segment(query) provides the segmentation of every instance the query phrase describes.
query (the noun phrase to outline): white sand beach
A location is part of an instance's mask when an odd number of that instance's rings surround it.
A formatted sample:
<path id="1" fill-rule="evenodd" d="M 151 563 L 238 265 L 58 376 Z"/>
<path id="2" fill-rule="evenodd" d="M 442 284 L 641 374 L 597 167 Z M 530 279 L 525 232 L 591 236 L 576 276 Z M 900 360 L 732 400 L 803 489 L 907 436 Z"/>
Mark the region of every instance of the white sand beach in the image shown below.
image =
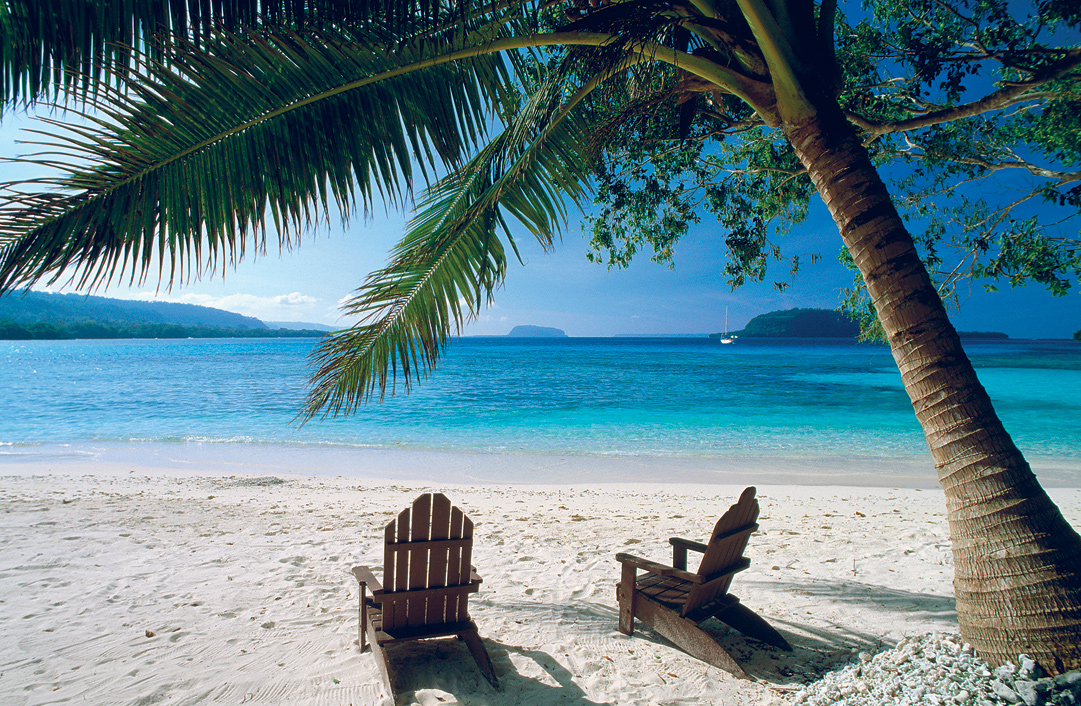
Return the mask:
<path id="1" fill-rule="evenodd" d="M 462 644 L 452 639 L 409 644 L 392 651 L 404 688 L 397 703 L 431 705 L 748 704 L 780 703 L 798 684 L 814 679 L 846 657 L 932 631 L 955 632 L 950 548 L 942 492 L 932 489 L 758 484 L 761 529 L 747 547 L 752 567 L 738 576 L 731 591 L 783 632 L 796 649 L 788 654 L 715 626 L 722 642 L 757 681 L 743 681 L 697 661 L 641 626 L 632 638 L 616 632 L 616 552 L 626 551 L 668 563 L 668 536 L 705 539 L 717 517 L 736 499 L 743 485 L 628 483 L 556 485 L 464 484 L 191 469 L 73 463 L 0 466 L 0 703 L 10 706 L 53 704 L 222 704 L 361 705 L 394 703 L 382 693 L 374 656 L 357 650 L 357 589 L 350 567 L 381 564 L 381 527 L 422 492 L 443 491 L 476 523 L 474 562 L 485 583 L 469 603 L 503 687 L 492 691 Z M 1070 522 L 1081 527 L 1081 488 L 1055 488 L 1050 491 Z"/>

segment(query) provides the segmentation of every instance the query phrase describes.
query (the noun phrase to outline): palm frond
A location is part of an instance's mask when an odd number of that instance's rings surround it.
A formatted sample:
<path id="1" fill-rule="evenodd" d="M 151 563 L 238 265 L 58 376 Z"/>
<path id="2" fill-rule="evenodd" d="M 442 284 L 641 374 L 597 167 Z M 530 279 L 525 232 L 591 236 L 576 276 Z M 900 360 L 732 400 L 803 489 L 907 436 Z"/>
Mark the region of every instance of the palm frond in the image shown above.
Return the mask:
<path id="1" fill-rule="evenodd" d="M 345 314 L 360 317 L 358 325 L 330 337 L 312 356 L 317 368 L 302 419 L 349 413 L 377 392 L 380 397 L 395 389 L 399 369 L 405 389 L 432 369 L 451 336 L 479 314 L 505 277 L 507 257 L 502 237 L 515 246 L 504 215 L 513 215 L 547 248 L 567 218 L 563 198 L 578 202 L 587 187 L 592 158 L 586 131 L 579 116 L 553 101 L 557 93 L 537 94 L 511 124 L 466 167 L 433 186 L 386 268 L 373 274 L 344 309 Z"/>
<path id="2" fill-rule="evenodd" d="M 226 35 L 205 51 L 192 46 L 171 64 L 155 64 L 127 94 L 113 94 L 87 127 L 71 127 L 43 147 L 53 153 L 27 159 L 59 169 L 57 176 L 32 183 L 43 192 L 26 192 L 26 183 L 0 184 L 0 291 L 28 285 L 44 277 L 78 269 L 80 286 L 96 286 L 123 275 L 142 281 L 156 263 L 170 262 L 170 271 L 157 274 L 167 284 L 242 257 L 249 243 L 262 249 L 271 226 L 285 245 L 291 236 L 336 211 L 346 220 L 357 205 L 369 210 L 378 196 L 398 202 L 413 185 L 414 159 L 423 169 L 454 167 L 486 129 L 489 111 L 504 102 L 509 68 L 499 57 L 482 55 L 430 67 L 429 57 L 447 48 L 399 43 L 391 47 L 356 43 L 354 30 L 347 41 L 336 32 Z"/>
<path id="3" fill-rule="evenodd" d="M 459 0 L 287 0 L 185 0 L 1 0 L 0 5 L 0 105 L 36 102 L 67 88 L 93 97 L 102 85 L 123 83 L 142 60 L 136 49 L 159 61 L 164 58 L 164 44 L 175 37 L 201 46 L 220 29 L 238 34 L 256 30 L 328 31 L 382 25 L 400 36 L 407 36 L 436 19 L 466 13 L 470 4 Z"/>

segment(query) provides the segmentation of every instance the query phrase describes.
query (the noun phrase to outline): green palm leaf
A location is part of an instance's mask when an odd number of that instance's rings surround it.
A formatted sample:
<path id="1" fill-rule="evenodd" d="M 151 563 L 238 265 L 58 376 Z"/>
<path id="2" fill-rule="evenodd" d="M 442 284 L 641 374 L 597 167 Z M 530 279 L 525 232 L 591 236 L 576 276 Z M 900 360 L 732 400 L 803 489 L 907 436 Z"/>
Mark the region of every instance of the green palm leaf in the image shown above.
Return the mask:
<path id="1" fill-rule="evenodd" d="M 587 132 L 577 115 L 565 111 L 554 115 L 556 91 L 540 92 L 512 124 L 469 164 L 431 189 L 387 268 L 372 274 L 354 299 L 344 306 L 345 313 L 361 318 L 355 327 L 331 336 L 312 356 L 318 368 L 302 419 L 351 412 L 373 394 L 385 395 L 389 386 L 393 393 L 399 369 L 405 389 L 432 369 L 453 332 L 459 331 L 466 321 L 475 318 L 504 279 L 507 253 L 497 231 L 514 247 L 504 213 L 514 216 L 547 248 L 566 220 L 563 197 L 578 202 L 588 183 L 592 156 Z"/>
<path id="2" fill-rule="evenodd" d="M 428 44 L 363 45 L 355 32 L 226 36 L 207 51 L 187 50 L 169 65 L 156 65 L 125 95 L 113 95 L 88 127 L 72 128 L 45 147 L 59 154 L 30 160 L 61 169 L 58 176 L 36 182 L 49 190 L 30 194 L 14 184 L 0 186 L 6 196 L 0 203 L 0 292 L 75 269 L 79 286 L 104 284 L 120 274 L 140 281 L 164 261 L 171 269 L 158 275 L 167 283 L 242 258 L 247 247 L 265 248 L 267 230 L 275 229 L 284 246 L 294 234 L 336 212 L 347 219 L 356 207 L 371 208 L 377 196 L 398 201 L 413 185 L 414 158 L 422 168 L 455 166 L 485 129 L 487 111 L 504 101 L 509 69 L 498 57 L 479 56 L 433 66 L 423 63 L 438 52 Z"/>
<path id="3" fill-rule="evenodd" d="M 452 332 L 478 313 L 505 275 L 506 257 L 499 233 L 513 246 L 504 218 L 512 215 L 547 247 L 566 219 L 563 198 L 577 199 L 590 175 L 590 142 L 573 110 L 603 79 L 656 56 L 657 47 L 611 47 L 572 53 L 512 119 L 509 92 L 535 84 L 525 71 L 526 47 L 565 41 L 593 47 L 608 45 L 611 34 L 539 35 L 533 18 L 512 6 L 428 25 L 417 41 L 390 36 L 386 29 L 220 35 L 199 45 L 184 43 L 106 100 L 87 128 L 69 128 L 38 161 L 60 168 L 60 176 L 36 182 L 47 190 L 29 194 L 10 184 L 0 205 L 0 291 L 71 273 L 78 287 L 97 286 L 124 276 L 141 282 L 155 270 L 166 285 L 239 260 L 250 246 L 262 251 L 272 231 L 283 248 L 308 227 L 337 213 L 346 219 L 358 206 L 369 210 L 378 197 L 399 203 L 414 183 L 413 169 L 458 168 L 463 155 L 484 135 L 488 108 L 497 110 L 510 127 L 472 161 L 432 190 L 388 269 L 375 273 L 347 309 L 363 323 L 331 339 L 318 353 L 319 372 L 304 415 L 351 411 L 376 390 L 383 396 L 400 368 L 406 384 L 430 370 Z M 590 79 L 580 88 L 567 79 L 572 75 Z M 677 57 L 693 69 L 694 56 Z"/>
<path id="4" fill-rule="evenodd" d="M 147 58 L 132 49 L 140 48 L 154 61 L 166 59 L 164 43 L 172 39 L 185 39 L 201 46 L 220 29 L 240 34 L 252 30 L 328 30 L 382 24 L 401 36 L 411 33 L 421 21 L 429 22 L 461 2 L 429 0 L 247 0 L 17 0 L 1 0 L 0 5 L 0 103 L 33 102 L 72 89 L 88 95 L 97 95 L 104 84 L 121 84 L 130 78 L 128 72 Z"/>

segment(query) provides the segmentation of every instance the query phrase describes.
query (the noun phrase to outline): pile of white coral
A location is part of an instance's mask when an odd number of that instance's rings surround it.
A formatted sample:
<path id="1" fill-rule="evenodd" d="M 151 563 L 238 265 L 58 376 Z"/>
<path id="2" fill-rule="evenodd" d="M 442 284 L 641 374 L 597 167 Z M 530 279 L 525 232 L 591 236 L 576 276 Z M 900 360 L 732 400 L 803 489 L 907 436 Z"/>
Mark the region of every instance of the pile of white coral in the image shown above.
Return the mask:
<path id="1" fill-rule="evenodd" d="M 1020 667 L 1012 664 L 993 669 L 973 654 L 972 648 L 955 635 L 930 635 L 904 639 L 893 648 L 876 654 L 860 653 L 853 663 L 833 672 L 793 693 L 791 699 L 800 706 L 878 706 L 885 704 L 900 706 L 1000 706 L 1004 705 L 1045 706 L 1081 706 L 1081 672 L 1072 672 L 1052 677 L 1044 676 L 1037 664 L 1026 655 L 1019 655 Z"/>

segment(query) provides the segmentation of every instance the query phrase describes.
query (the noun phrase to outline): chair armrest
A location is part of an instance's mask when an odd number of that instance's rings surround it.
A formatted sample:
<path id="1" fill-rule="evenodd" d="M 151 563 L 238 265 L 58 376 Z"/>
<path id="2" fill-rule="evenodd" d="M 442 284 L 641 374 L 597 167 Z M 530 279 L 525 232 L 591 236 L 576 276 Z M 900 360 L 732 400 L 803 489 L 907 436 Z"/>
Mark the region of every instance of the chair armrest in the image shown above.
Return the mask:
<path id="1" fill-rule="evenodd" d="M 623 553 L 616 554 L 616 560 L 628 567 L 629 566 L 662 576 L 670 576 L 697 583 L 702 583 L 702 577 L 697 574 L 689 572 L 631 555 Z"/>
<path id="2" fill-rule="evenodd" d="M 660 575 L 669 575 L 674 569 L 670 567 L 632 555 L 624 553 L 618 553 L 615 558 L 622 564 L 628 565 Z"/>
<path id="3" fill-rule="evenodd" d="M 708 547 L 703 543 L 677 537 L 673 537 L 669 539 L 669 543 L 675 547 L 681 547 L 702 553 L 705 553 Z"/>
<path id="4" fill-rule="evenodd" d="M 687 559 L 688 549 L 693 550 L 698 552 L 705 553 L 708 547 L 702 543 L 676 537 L 671 537 L 669 541 L 673 548 L 673 553 L 672 564 L 676 569 L 687 570 Z"/>
<path id="5" fill-rule="evenodd" d="M 381 584 L 369 567 L 365 566 L 357 566 L 352 568 L 352 572 L 360 584 L 367 587 L 374 595 L 383 591 Z"/>
<path id="6" fill-rule="evenodd" d="M 477 572 L 476 568 L 472 566 L 470 568 L 470 583 L 481 583 L 484 581 L 481 577 Z"/>

